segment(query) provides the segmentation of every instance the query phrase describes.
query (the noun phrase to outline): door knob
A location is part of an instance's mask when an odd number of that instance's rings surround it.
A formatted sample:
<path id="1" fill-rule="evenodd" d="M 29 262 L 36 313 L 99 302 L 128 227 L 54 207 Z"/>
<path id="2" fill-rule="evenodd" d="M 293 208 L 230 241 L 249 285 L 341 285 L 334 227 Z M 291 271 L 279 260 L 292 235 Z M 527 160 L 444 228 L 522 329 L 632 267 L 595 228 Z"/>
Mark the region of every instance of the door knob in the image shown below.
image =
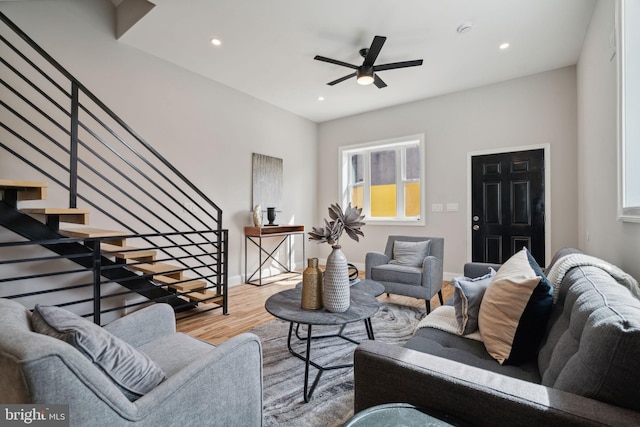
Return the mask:
<path id="1" fill-rule="evenodd" d="M 472 227 L 474 231 L 478 231 L 480 227 L 478 226 L 480 225 L 473 225 L 473 227 Z"/>

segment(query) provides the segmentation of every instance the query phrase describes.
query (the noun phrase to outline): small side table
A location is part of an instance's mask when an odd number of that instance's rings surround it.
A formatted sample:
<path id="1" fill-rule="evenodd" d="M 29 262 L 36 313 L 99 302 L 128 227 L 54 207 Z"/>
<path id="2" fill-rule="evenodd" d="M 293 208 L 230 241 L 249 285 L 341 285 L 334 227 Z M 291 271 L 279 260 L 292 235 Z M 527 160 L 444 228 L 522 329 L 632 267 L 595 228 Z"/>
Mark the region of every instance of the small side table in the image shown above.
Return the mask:
<path id="1" fill-rule="evenodd" d="M 286 273 L 301 274 L 293 271 L 291 261 L 292 245 L 294 237 L 298 235 L 302 236 L 302 258 L 305 259 L 305 250 L 304 225 L 288 225 L 284 226 L 244 227 L 245 241 L 245 256 L 244 265 L 245 283 L 260 286 L 275 281 L 263 282 L 262 268 L 269 260 L 273 261 L 283 269 L 282 274 Z M 247 258 L 249 242 L 258 248 L 258 253 L 259 265 L 251 275 L 247 275 L 247 266 L 248 262 Z M 274 255 L 277 251 L 285 242 L 288 244 L 288 261 L 286 266 L 279 261 Z M 277 239 L 275 247 L 268 251 L 263 246 L 263 239 L 267 238 Z"/>

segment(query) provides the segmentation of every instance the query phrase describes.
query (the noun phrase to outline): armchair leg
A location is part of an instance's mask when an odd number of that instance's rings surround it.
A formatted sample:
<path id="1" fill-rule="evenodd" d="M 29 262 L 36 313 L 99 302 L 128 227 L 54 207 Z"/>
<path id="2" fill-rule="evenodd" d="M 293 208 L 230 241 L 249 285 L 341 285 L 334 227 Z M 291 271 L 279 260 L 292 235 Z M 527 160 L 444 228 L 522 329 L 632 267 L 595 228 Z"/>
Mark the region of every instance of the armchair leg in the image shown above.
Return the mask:
<path id="1" fill-rule="evenodd" d="M 430 305 L 430 301 L 427 299 L 425 301 L 426 309 L 426 313 L 429 314 L 430 314 L 431 309 Z"/>
<path id="2" fill-rule="evenodd" d="M 441 307 L 443 305 L 444 305 L 443 297 L 441 289 L 440 291 L 439 289 L 438 294 Z"/>

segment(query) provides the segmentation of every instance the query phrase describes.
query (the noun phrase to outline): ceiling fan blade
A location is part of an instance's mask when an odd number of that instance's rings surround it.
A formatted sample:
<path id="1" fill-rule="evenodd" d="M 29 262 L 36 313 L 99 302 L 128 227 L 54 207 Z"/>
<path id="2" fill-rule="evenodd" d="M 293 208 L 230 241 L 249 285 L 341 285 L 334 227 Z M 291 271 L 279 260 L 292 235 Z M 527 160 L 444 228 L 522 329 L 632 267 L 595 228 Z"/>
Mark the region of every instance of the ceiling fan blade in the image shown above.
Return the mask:
<path id="1" fill-rule="evenodd" d="M 380 36 L 375 36 L 364 60 L 363 65 L 365 67 L 371 67 L 374 63 L 378 56 L 386 40 L 386 37 Z"/>
<path id="2" fill-rule="evenodd" d="M 337 65 L 344 66 L 349 68 L 356 69 L 359 67 L 355 65 L 354 65 L 341 61 L 325 57 L 318 55 L 316 55 L 313 59 L 317 60 L 330 63 Z"/>
<path id="3" fill-rule="evenodd" d="M 352 73 L 352 74 L 347 75 L 331 82 L 327 83 L 327 85 L 331 85 L 332 86 L 336 84 L 346 80 L 352 77 L 356 76 L 356 73 Z"/>
<path id="4" fill-rule="evenodd" d="M 388 85 L 380 78 L 376 75 L 374 75 L 374 83 L 380 90 Z"/>
<path id="5" fill-rule="evenodd" d="M 406 61 L 400 62 L 392 63 L 377 65 L 376 64 L 373 68 L 374 71 L 380 71 L 393 69 L 420 66 L 423 64 L 423 60 L 421 59 L 419 60 Z"/>

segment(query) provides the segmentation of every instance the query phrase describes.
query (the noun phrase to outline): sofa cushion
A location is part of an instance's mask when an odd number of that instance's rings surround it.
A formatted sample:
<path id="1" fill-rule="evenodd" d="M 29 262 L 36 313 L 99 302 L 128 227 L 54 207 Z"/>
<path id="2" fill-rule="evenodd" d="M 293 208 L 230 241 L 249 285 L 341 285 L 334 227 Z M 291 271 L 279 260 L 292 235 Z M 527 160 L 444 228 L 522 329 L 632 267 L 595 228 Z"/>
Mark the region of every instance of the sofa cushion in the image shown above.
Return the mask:
<path id="1" fill-rule="evenodd" d="M 429 255 L 431 242 L 430 240 L 420 241 L 405 241 L 395 240 L 393 248 L 393 257 L 388 263 L 407 266 L 422 267 L 425 258 Z"/>
<path id="2" fill-rule="evenodd" d="M 376 266 L 371 269 L 371 279 L 376 281 L 387 282 L 398 282 L 410 285 L 420 286 L 422 282 L 422 269 L 417 267 L 399 265 L 395 264 L 385 264 Z"/>
<path id="3" fill-rule="evenodd" d="M 495 275 L 495 270 L 478 278 L 458 277 L 451 279 L 451 284 L 454 288 L 453 298 L 453 302 L 460 335 L 466 335 L 478 330 L 478 315 L 480 306 L 485 292 L 490 283 Z"/>
<path id="4" fill-rule="evenodd" d="M 479 330 L 488 352 L 501 364 L 520 364 L 536 357 L 540 343 L 544 336 L 553 301 L 553 288 L 544 276 L 540 267 L 526 249 L 522 249 L 503 264 L 498 271 L 486 291 L 479 312 Z"/>
<path id="5" fill-rule="evenodd" d="M 538 358 L 543 385 L 640 411 L 640 371 L 637 366 L 640 355 L 640 301 L 633 297 L 627 288 L 619 284 L 604 270 L 591 266 L 571 268 L 561 283 L 558 301 L 554 307 L 553 322 Z"/>
<path id="6" fill-rule="evenodd" d="M 73 313 L 59 307 L 36 305 L 32 317 L 32 325 L 35 332 L 51 336 L 66 342 L 74 347 L 101 369 L 122 391 L 131 401 L 135 400 L 154 388 L 165 379 L 165 373 L 146 355 L 110 333 L 101 327 Z"/>
<path id="7" fill-rule="evenodd" d="M 462 363 L 489 371 L 540 384 L 540 376 L 535 361 L 529 361 L 518 366 L 510 365 L 501 365 L 488 354 L 482 342 L 466 338 L 433 328 L 419 328 L 404 347 Z"/>

